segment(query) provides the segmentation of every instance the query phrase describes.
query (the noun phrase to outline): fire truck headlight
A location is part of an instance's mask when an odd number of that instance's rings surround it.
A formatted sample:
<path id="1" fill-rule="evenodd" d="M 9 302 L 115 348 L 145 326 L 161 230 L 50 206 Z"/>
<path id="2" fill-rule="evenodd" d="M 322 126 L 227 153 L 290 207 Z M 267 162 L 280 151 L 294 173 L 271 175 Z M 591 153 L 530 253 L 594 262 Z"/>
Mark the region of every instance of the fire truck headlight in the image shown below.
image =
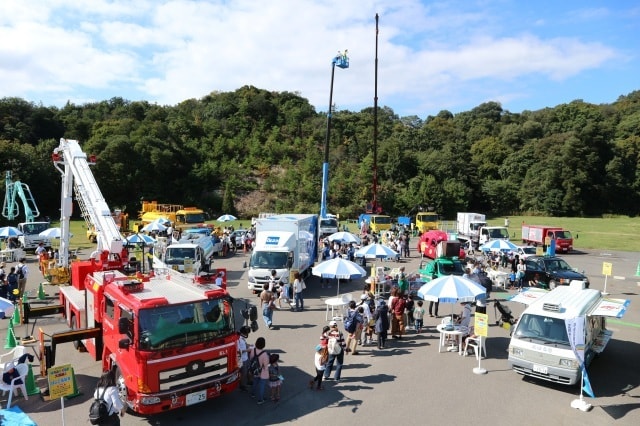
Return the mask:
<path id="1" fill-rule="evenodd" d="M 140 403 L 143 405 L 152 405 L 160 403 L 160 401 L 161 401 L 159 397 L 151 396 L 145 396 L 147 397 L 143 397 L 140 399 Z"/>

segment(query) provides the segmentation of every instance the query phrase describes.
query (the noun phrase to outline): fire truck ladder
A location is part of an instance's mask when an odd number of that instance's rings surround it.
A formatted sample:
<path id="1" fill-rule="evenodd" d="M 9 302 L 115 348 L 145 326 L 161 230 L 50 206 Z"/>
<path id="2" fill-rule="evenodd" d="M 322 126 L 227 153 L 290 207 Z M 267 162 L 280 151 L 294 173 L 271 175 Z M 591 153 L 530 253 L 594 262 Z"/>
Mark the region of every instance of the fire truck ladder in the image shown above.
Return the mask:
<path id="1" fill-rule="evenodd" d="M 85 196 L 82 192 L 82 188 L 78 184 L 77 182 L 74 182 L 74 188 L 76 196 L 76 200 L 80 209 L 81 215 L 85 221 L 88 231 L 93 227 L 90 217 L 91 217 L 87 207 L 85 203 Z M 93 163 L 88 163 L 91 164 Z"/>
<path id="2" fill-rule="evenodd" d="M 62 234 L 60 252 L 59 265 L 69 266 L 68 249 L 68 238 L 73 188 L 75 188 L 77 200 L 83 215 L 88 215 L 91 223 L 95 227 L 97 235 L 97 251 L 107 250 L 111 253 L 121 253 L 123 245 L 122 236 L 107 204 L 89 167 L 94 161 L 87 161 L 87 156 L 82 150 L 77 141 L 63 138 L 60 142 L 60 146 L 54 150 L 54 163 L 63 176 L 63 186 L 61 220 Z"/>

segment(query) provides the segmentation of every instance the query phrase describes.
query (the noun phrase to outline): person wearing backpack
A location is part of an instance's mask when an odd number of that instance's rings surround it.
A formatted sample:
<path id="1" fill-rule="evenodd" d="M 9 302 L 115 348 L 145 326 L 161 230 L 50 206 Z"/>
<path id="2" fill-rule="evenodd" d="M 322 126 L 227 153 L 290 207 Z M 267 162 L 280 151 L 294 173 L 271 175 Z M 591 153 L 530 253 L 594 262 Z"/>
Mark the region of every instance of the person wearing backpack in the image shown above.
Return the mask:
<path id="1" fill-rule="evenodd" d="M 356 308 L 356 301 L 350 301 L 347 315 L 344 321 L 345 329 L 348 334 L 346 341 L 346 347 L 345 351 L 354 355 L 358 355 L 357 349 L 358 339 L 362 332 L 362 328 L 364 321 L 363 316 L 364 308 L 360 306 Z"/>
<path id="2" fill-rule="evenodd" d="M 90 409 L 90 418 L 91 424 L 98 425 L 102 425 L 115 426 L 120 425 L 120 417 L 124 416 L 126 409 L 120 398 L 118 390 L 116 386 L 114 370 L 110 369 L 102 374 L 98 382 L 94 395 L 95 400 Z M 94 406 L 98 408 L 97 402 L 102 405 L 100 401 L 104 402 L 103 408 L 99 410 L 100 416 L 96 418 Z"/>
<path id="3" fill-rule="evenodd" d="M 257 404 L 262 405 L 265 401 L 264 396 L 266 384 L 269 380 L 269 373 L 268 369 L 269 363 L 269 355 L 265 349 L 266 341 L 263 337 L 259 337 L 256 342 L 250 358 L 249 369 L 253 376 L 252 392 L 251 396 L 257 399 Z"/>
<path id="4" fill-rule="evenodd" d="M 24 293 L 26 288 L 28 269 L 26 265 L 26 259 L 22 258 L 19 262 L 16 269 L 16 273 L 18 278 L 18 286 L 19 292 L 17 297 L 20 299 Z"/>
<path id="5" fill-rule="evenodd" d="M 329 330 L 326 334 L 328 358 L 324 371 L 324 380 L 330 380 L 330 376 L 332 372 L 334 363 L 335 363 L 336 367 L 334 378 L 338 383 L 341 379 L 341 372 L 343 364 L 346 345 L 343 333 L 338 328 L 338 323 L 335 321 L 330 321 L 329 326 Z"/>
<path id="6" fill-rule="evenodd" d="M 15 301 L 15 297 L 14 290 L 18 289 L 18 277 L 16 273 L 16 268 L 12 266 L 8 275 L 6 281 L 7 281 L 8 293 L 8 299 L 12 301 Z"/>

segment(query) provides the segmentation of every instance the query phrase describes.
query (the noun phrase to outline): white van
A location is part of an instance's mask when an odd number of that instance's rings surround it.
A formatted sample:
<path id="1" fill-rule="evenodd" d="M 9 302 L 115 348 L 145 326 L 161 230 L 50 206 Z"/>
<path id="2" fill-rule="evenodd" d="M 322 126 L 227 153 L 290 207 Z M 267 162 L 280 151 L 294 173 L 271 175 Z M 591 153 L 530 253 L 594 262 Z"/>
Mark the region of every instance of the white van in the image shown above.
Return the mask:
<path id="1" fill-rule="evenodd" d="M 611 331 L 606 329 L 606 316 L 622 318 L 629 303 L 628 300 L 603 298 L 599 290 L 585 288 L 582 282 L 574 281 L 568 286 L 562 286 L 550 291 L 534 289 L 520 293 L 510 300 L 528 304 L 513 331 L 508 351 L 508 361 L 511 368 L 520 374 L 561 384 L 573 385 L 579 381 L 581 376 L 580 364 L 571 347 L 568 336 L 565 320 L 576 318 L 584 318 L 584 355 L 585 365 L 588 366 L 595 356 L 603 351 L 612 335 Z"/>

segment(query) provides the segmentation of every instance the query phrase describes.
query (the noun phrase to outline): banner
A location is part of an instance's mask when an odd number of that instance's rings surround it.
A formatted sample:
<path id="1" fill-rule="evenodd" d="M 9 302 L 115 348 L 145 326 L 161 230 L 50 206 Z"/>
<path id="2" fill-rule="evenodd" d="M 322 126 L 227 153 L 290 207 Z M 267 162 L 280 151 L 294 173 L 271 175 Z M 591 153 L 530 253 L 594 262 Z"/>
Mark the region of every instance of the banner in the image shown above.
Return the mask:
<path id="1" fill-rule="evenodd" d="M 574 353 L 579 362 L 582 376 L 583 384 L 582 390 L 590 397 L 595 398 L 588 376 L 584 362 L 584 356 L 585 344 L 584 335 L 585 317 L 576 317 L 578 318 L 566 319 L 565 323 L 569 342 Z"/>

